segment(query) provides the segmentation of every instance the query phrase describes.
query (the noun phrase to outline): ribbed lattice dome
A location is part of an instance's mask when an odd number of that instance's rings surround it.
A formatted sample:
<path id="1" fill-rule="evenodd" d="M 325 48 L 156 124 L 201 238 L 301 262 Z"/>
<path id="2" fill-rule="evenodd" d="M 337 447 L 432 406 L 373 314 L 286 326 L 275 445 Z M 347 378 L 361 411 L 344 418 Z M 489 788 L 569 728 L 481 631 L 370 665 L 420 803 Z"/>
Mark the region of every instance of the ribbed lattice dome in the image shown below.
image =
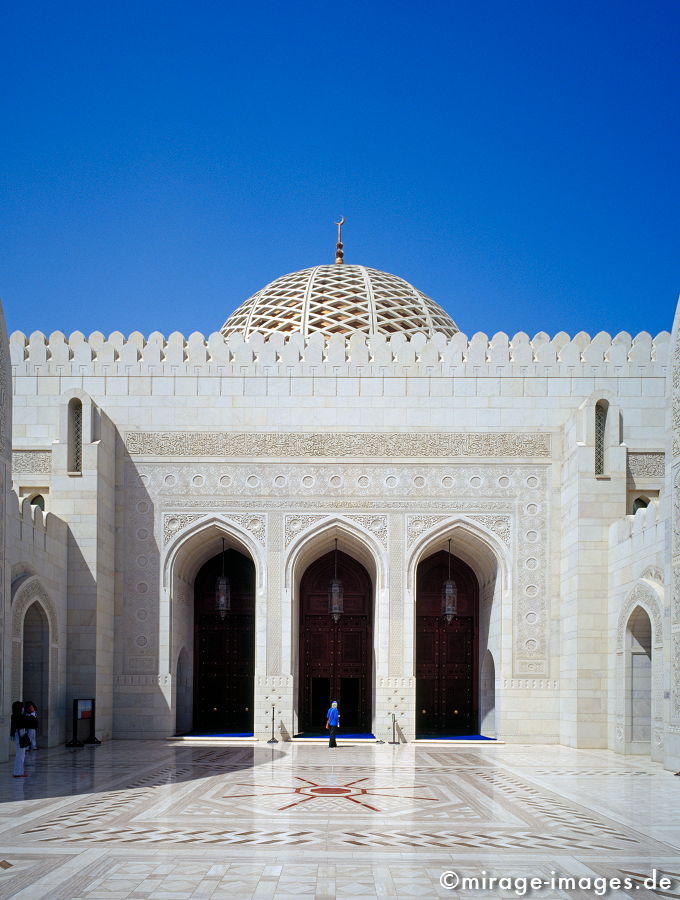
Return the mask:
<path id="1" fill-rule="evenodd" d="M 276 279 L 249 298 L 227 320 L 220 331 L 226 336 L 238 332 L 247 336 L 254 332 L 266 334 L 300 332 L 305 336 L 318 332 L 328 335 L 361 332 L 368 334 L 423 333 L 430 337 L 437 331 L 450 337 L 459 330 L 448 314 L 435 302 L 404 280 L 394 275 L 360 265 L 332 264 L 318 266 L 289 274 Z"/>

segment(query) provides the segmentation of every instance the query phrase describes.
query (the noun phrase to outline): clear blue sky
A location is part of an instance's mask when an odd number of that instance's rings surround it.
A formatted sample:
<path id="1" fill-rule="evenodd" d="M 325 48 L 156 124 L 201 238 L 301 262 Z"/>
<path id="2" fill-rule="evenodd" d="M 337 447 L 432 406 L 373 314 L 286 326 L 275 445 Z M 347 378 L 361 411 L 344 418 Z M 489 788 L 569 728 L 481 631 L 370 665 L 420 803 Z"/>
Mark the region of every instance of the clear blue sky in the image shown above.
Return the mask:
<path id="1" fill-rule="evenodd" d="M 212 332 L 244 298 L 280 274 L 333 260 L 336 217 L 346 215 L 346 260 L 398 273 L 441 303 L 465 332 L 658 331 L 670 328 L 680 285 L 678 260 L 680 4 L 676 0 L 639 2 L 462 2 L 228 3 L 223 2 L 9 3 L 2 3 L 0 289 L 10 330 Z"/>

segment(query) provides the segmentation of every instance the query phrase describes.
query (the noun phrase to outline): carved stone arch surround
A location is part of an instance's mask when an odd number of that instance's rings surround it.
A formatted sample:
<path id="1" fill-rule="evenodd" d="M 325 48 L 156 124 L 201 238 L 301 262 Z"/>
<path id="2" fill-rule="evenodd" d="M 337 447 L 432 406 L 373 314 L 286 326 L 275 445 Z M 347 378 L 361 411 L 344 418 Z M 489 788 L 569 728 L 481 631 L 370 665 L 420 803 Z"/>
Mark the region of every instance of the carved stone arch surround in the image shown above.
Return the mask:
<path id="1" fill-rule="evenodd" d="M 296 514 L 286 517 L 285 531 L 287 543 L 284 566 L 285 578 L 285 585 L 289 590 L 293 587 L 296 570 L 302 550 L 334 527 L 349 534 L 365 546 L 372 559 L 375 570 L 375 583 L 373 587 L 376 594 L 385 587 L 389 568 L 386 550 L 382 537 L 382 530 L 387 528 L 385 516 L 347 516 L 330 513 L 310 516 L 304 516 Z M 297 519 L 302 526 L 296 534 L 291 528 L 291 523 Z M 373 525 L 373 521 L 362 520 L 380 520 L 380 524 Z"/>
<path id="2" fill-rule="evenodd" d="M 412 543 L 407 560 L 407 585 L 412 592 L 415 588 L 416 569 L 419 563 L 430 548 L 446 534 L 462 531 L 474 537 L 492 553 L 503 580 L 503 584 L 507 586 L 510 570 L 509 551 L 510 537 L 494 527 L 492 523 L 483 521 L 484 517 L 479 516 L 456 515 L 429 517 L 421 516 L 413 517 L 423 522 L 427 526 Z M 478 566 L 470 562 L 481 584 L 486 580 Z M 494 518 L 511 521 L 509 516 L 502 517 L 498 516 Z M 412 531 L 410 522 L 408 522 L 408 533 Z"/>
<path id="3" fill-rule="evenodd" d="M 337 529 L 356 543 L 354 548 L 350 547 L 345 550 L 368 569 L 373 585 L 373 602 L 374 614 L 373 635 L 376 671 L 379 675 L 388 663 L 380 654 L 382 630 L 390 628 L 390 614 L 388 582 L 389 576 L 388 552 L 382 538 L 383 531 L 382 522 L 374 521 L 381 516 L 347 516 L 330 513 L 307 518 L 295 514 L 287 519 L 299 519 L 301 526 L 286 548 L 283 561 L 284 606 L 281 617 L 280 651 L 284 669 L 293 675 L 293 685 L 297 685 L 297 654 L 296 625 L 299 608 L 299 583 L 304 569 L 314 558 L 304 559 L 305 550 L 323 539 L 324 535 Z M 357 542 L 365 551 L 365 555 L 356 553 Z"/>
<path id="4" fill-rule="evenodd" d="M 175 595 L 176 583 L 175 575 L 182 552 L 192 540 L 213 529 L 232 537 L 240 550 L 245 550 L 252 560 L 255 568 L 255 601 L 256 615 L 266 622 L 267 612 L 264 601 L 267 583 L 265 547 L 267 520 L 267 515 L 254 513 L 243 516 L 228 514 L 186 515 L 167 513 L 164 520 L 164 531 L 166 545 L 161 555 L 160 566 L 162 589 L 160 593 L 158 616 L 158 632 L 161 639 L 161 649 L 158 660 L 159 673 L 170 683 L 170 673 L 176 673 L 176 662 L 179 657 L 174 647 L 172 605 L 180 599 Z M 168 521 L 175 518 L 180 526 L 168 532 Z"/>
<path id="5" fill-rule="evenodd" d="M 637 606 L 641 607 L 649 616 L 652 626 L 652 643 L 654 648 L 661 648 L 663 644 L 663 622 L 661 612 L 662 605 L 661 586 L 642 577 L 633 588 L 626 599 L 618 619 L 616 642 L 616 653 L 623 653 L 625 648 L 625 634 L 629 619 Z"/>
<path id="6" fill-rule="evenodd" d="M 261 589 L 265 582 L 266 563 L 264 552 L 266 537 L 266 515 L 253 514 L 244 516 L 227 514 L 181 514 L 169 513 L 164 516 L 164 540 L 165 546 L 161 561 L 161 568 L 164 586 L 169 587 L 171 573 L 183 548 L 192 538 L 213 527 L 236 539 L 250 555 L 255 566 L 257 587 Z M 173 527 L 174 521 L 178 523 L 176 528 Z"/>

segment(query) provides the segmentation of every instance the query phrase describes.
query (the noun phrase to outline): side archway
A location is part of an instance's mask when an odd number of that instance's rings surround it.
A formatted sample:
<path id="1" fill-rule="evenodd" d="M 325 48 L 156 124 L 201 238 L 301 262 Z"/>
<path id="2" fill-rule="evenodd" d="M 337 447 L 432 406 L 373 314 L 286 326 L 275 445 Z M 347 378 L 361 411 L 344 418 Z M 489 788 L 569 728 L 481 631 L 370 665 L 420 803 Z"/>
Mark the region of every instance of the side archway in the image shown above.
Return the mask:
<path id="1" fill-rule="evenodd" d="M 642 577 L 629 594 L 619 614 L 616 635 L 615 725 L 615 749 L 620 753 L 649 755 L 654 759 L 661 759 L 663 754 L 662 697 L 663 671 L 663 622 L 661 612 L 663 605 L 663 587 Z"/>
<path id="2" fill-rule="evenodd" d="M 18 579 L 13 588 L 12 613 L 12 700 L 33 700 L 38 706 L 40 718 L 40 739 L 49 746 L 59 741 L 58 727 L 61 717 L 59 708 L 59 629 L 57 613 L 52 600 L 38 576 L 25 576 Z"/>
<path id="3" fill-rule="evenodd" d="M 434 730 L 441 734 L 478 733 L 493 731 L 495 737 L 499 730 L 500 697 L 496 696 L 496 665 L 500 665 L 502 647 L 501 634 L 512 627 L 511 604 L 503 600 L 509 589 L 509 533 L 499 520 L 497 533 L 471 518 L 458 516 L 442 519 L 415 539 L 408 558 L 405 624 L 409 629 L 410 640 L 405 649 L 416 683 L 415 697 L 423 699 L 423 680 L 438 675 L 441 683 L 434 690 L 434 698 L 439 697 L 440 726 Z M 451 573 L 464 601 L 449 623 L 444 615 L 441 598 L 442 583 L 448 577 L 444 566 L 449 554 L 450 541 Z M 412 727 L 415 734 L 425 720 L 423 711 L 418 705 L 413 711 Z M 457 677 L 467 678 L 467 689 L 455 692 L 446 682 Z M 429 569 L 439 578 L 438 583 L 425 584 L 424 576 Z M 438 639 L 433 647 L 424 632 L 437 630 Z M 423 604 L 429 591 L 429 617 Z M 468 705 L 462 709 L 457 699 L 462 695 Z M 426 657 L 428 653 L 433 656 L 434 670 Z"/>
<path id="4" fill-rule="evenodd" d="M 346 694 L 346 723 L 362 731 L 373 731 L 376 680 L 382 666 L 388 662 L 380 657 L 381 633 L 387 634 L 389 613 L 386 585 L 387 551 L 379 536 L 346 517 L 327 517 L 314 523 L 290 541 L 284 568 L 285 595 L 282 656 L 284 669 L 293 673 L 294 730 L 311 723 L 312 709 L 324 704 L 317 698 L 331 690 Z M 347 613 L 335 624 L 328 613 L 327 585 L 332 576 L 336 539 L 341 566 L 340 577 L 347 579 Z M 314 663 L 307 652 L 316 645 L 309 629 L 323 631 L 321 623 L 328 619 L 328 672 L 323 668 L 323 652 Z"/>
<path id="5" fill-rule="evenodd" d="M 266 620 L 264 539 L 267 527 L 262 518 L 248 517 L 255 527 L 251 531 L 240 523 L 223 516 L 191 516 L 184 526 L 173 532 L 174 522 L 169 523 L 172 536 L 168 542 L 162 566 L 162 588 L 160 600 L 161 650 L 168 655 L 160 660 L 161 672 L 170 672 L 172 689 L 167 688 L 167 701 L 171 716 L 171 730 L 185 732 L 193 728 L 209 732 L 251 731 L 254 706 L 254 671 L 259 667 L 262 672 L 266 649 L 264 628 L 256 629 L 255 619 Z M 221 572 L 223 548 L 228 578 L 232 578 L 232 612 L 226 619 L 217 614 L 209 601 Z M 236 716 L 236 706 L 242 714 Z"/>

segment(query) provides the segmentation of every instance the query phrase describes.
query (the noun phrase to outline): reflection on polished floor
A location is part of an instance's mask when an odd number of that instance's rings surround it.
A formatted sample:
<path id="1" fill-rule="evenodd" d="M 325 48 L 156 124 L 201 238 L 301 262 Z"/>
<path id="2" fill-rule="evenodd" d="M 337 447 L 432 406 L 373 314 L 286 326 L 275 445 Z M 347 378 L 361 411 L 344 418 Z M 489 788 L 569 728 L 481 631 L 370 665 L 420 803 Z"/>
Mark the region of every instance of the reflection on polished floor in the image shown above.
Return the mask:
<path id="1" fill-rule="evenodd" d="M 461 877 L 520 877 L 630 878 L 631 891 L 611 891 L 608 896 L 680 896 L 680 779 L 645 758 L 551 746 L 484 745 L 460 748 L 363 744 L 331 750 L 324 746 L 299 744 L 215 746 L 143 741 L 115 741 L 92 749 L 39 751 L 27 764 L 27 779 L 13 779 L 6 763 L 0 810 L 0 896 L 60 900 L 107 898 L 335 898 L 518 896 L 515 890 L 445 890 L 440 884 L 441 873 L 453 870 Z M 594 897 L 595 891 L 546 888 L 528 892 L 533 897 Z M 674 889 L 656 894 L 643 885 L 654 869 L 671 877 Z"/>

